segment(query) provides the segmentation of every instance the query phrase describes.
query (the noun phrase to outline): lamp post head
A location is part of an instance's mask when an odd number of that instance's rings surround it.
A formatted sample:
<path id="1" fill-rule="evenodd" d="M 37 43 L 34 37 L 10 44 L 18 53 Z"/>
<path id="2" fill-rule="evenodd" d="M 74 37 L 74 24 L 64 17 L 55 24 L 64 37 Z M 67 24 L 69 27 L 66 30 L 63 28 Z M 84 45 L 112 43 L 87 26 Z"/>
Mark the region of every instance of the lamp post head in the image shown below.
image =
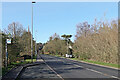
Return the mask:
<path id="1" fill-rule="evenodd" d="M 37 3 L 34 1 L 32 1 L 32 3 Z"/>

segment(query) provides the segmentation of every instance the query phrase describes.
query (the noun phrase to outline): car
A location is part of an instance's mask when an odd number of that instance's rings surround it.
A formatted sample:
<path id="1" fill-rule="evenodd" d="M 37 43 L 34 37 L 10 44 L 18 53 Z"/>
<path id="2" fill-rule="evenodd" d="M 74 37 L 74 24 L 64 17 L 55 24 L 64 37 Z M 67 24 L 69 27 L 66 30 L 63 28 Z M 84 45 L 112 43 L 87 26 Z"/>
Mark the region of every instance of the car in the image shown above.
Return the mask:
<path id="1" fill-rule="evenodd" d="M 74 55 L 66 54 L 67 59 L 68 58 L 72 58 L 73 56 Z"/>

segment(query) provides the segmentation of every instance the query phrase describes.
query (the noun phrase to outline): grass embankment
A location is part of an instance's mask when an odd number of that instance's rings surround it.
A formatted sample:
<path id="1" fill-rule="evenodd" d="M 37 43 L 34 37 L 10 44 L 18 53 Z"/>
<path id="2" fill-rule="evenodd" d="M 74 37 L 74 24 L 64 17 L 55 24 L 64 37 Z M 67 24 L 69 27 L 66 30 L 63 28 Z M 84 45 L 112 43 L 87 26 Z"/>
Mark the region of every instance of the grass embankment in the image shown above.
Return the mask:
<path id="1" fill-rule="evenodd" d="M 22 62 L 13 62 L 10 64 L 9 64 L 7 68 L 3 67 L 5 68 L 2 68 L 2 75 L 4 75 L 5 74 L 13 68 L 17 66 L 25 64 L 32 63 L 32 60 L 31 59 L 27 59 Z M 37 59 L 33 59 L 33 62 L 37 61 L 35 60 Z"/>
<path id="2" fill-rule="evenodd" d="M 119 68 L 120 68 L 120 65 L 116 64 L 108 63 L 96 61 L 88 60 L 82 60 L 75 58 L 69 58 L 73 60 L 88 62 L 89 63 L 90 63 L 102 65 L 110 67 Z"/>
<path id="3" fill-rule="evenodd" d="M 77 58 L 68 58 L 70 59 L 78 61 L 82 61 L 95 64 L 106 66 L 110 67 L 119 68 L 120 70 L 120 65 L 116 64 L 108 63 L 96 61 L 88 60 L 81 60 Z M 53 56 L 60 57 L 67 58 L 60 55 L 55 55 Z"/>

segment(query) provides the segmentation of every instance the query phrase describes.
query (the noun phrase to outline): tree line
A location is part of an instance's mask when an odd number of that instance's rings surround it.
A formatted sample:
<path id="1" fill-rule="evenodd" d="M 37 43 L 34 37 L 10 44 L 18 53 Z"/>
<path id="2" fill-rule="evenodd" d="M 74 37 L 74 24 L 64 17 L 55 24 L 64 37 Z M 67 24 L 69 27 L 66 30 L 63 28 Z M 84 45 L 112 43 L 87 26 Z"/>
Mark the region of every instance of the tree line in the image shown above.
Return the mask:
<path id="1" fill-rule="evenodd" d="M 2 30 L 0 34 L 2 35 L 2 40 L 0 44 L 2 45 L 2 65 L 4 68 L 5 64 L 5 59 L 6 53 L 5 49 L 6 49 L 5 43 L 6 45 L 6 39 L 9 39 L 11 36 L 12 42 L 12 43 L 7 45 L 8 51 L 7 49 L 8 53 L 8 64 L 11 64 L 11 62 L 15 62 L 15 61 L 19 60 L 20 57 L 26 55 L 32 56 L 31 55 L 31 31 L 30 33 L 29 28 L 28 26 L 28 30 L 24 29 L 22 25 L 23 24 L 21 24 L 18 22 L 14 22 L 10 24 L 9 24 L 7 28 L 3 31 Z M 35 42 L 33 38 L 33 55 L 35 55 Z"/>
<path id="2" fill-rule="evenodd" d="M 101 21 L 97 21 L 97 19 L 96 18 L 93 24 L 89 24 L 88 22 L 83 22 L 76 25 L 76 33 L 75 38 L 73 43 L 70 39 L 63 38 L 61 37 L 66 35 L 59 35 L 56 33 L 49 37 L 49 40 L 45 43 L 44 44 L 40 43 L 37 44 L 37 50 L 39 53 L 43 53 L 48 54 L 65 56 L 66 53 L 70 53 L 70 51 L 68 48 L 68 46 L 72 46 L 72 50 L 74 57 L 79 59 L 82 60 L 89 59 L 89 60 L 105 62 L 110 63 L 118 63 L 119 60 L 118 59 L 119 54 L 118 53 L 118 26 L 119 22 L 117 20 L 113 20 L 110 22 Z M 4 67 L 5 62 L 5 58 L 6 54 L 5 47 L 6 39 L 9 38 L 9 34 L 13 37 L 12 40 L 12 44 L 8 45 L 8 59 L 9 65 L 11 62 L 15 62 L 20 56 L 27 55 L 31 56 L 31 33 L 30 31 L 23 28 L 22 24 L 21 24 L 17 22 L 12 22 L 14 23 L 9 24 L 7 28 L 3 31 L 0 31 L 0 33 L 2 36 L 2 41 L 0 41 L 0 45 L 2 45 L 0 49 L 2 49 L 2 62 Z M 35 41 L 33 38 L 33 55 L 35 55 Z"/>
<path id="3" fill-rule="evenodd" d="M 89 60 L 105 62 L 110 63 L 118 63 L 119 59 L 118 61 L 118 22 L 117 20 L 113 20 L 109 22 L 107 21 L 97 21 L 97 19 L 96 18 L 93 24 L 90 24 L 87 22 L 80 23 L 76 25 L 76 33 L 74 42 L 70 41 L 72 40 L 69 41 L 71 46 L 73 47 L 73 53 L 74 57 L 79 59 L 82 60 L 88 59 Z M 50 54 L 65 56 L 65 55 L 67 52 L 67 44 L 66 40 L 62 38 L 57 34 L 55 33 L 54 35 L 50 37 L 48 42 L 45 45 L 43 49 L 45 53 L 48 52 Z"/>

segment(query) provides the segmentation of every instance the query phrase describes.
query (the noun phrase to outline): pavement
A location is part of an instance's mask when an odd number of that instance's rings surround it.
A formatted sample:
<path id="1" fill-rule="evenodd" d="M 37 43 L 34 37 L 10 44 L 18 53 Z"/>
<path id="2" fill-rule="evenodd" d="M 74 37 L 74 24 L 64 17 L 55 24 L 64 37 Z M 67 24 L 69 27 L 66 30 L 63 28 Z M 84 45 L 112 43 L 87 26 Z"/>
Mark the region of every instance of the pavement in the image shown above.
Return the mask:
<path id="1" fill-rule="evenodd" d="M 43 61 L 39 55 L 38 54 L 37 61 L 32 63 L 19 66 L 17 66 L 12 69 L 4 75 L 2 76 L 2 80 L 14 80 L 18 79 L 18 78 L 20 75 L 24 70 L 24 69 L 28 68 L 27 67 L 40 65 L 40 62 L 44 62 Z"/>
<path id="2" fill-rule="evenodd" d="M 39 65 L 34 65 L 26 67 L 21 73 L 17 79 L 20 80 L 53 80 L 58 79 L 56 80 L 61 80 L 57 74 L 42 60 L 39 54 L 38 57 L 36 64 L 37 64 Z"/>
<path id="3" fill-rule="evenodd" d="M 19 66 L 15 67 L 15 68 L 11 70 L 6 74 L 2 77 L 2 80 L 15 80 L 23 68 L 23 66 Z"/>

